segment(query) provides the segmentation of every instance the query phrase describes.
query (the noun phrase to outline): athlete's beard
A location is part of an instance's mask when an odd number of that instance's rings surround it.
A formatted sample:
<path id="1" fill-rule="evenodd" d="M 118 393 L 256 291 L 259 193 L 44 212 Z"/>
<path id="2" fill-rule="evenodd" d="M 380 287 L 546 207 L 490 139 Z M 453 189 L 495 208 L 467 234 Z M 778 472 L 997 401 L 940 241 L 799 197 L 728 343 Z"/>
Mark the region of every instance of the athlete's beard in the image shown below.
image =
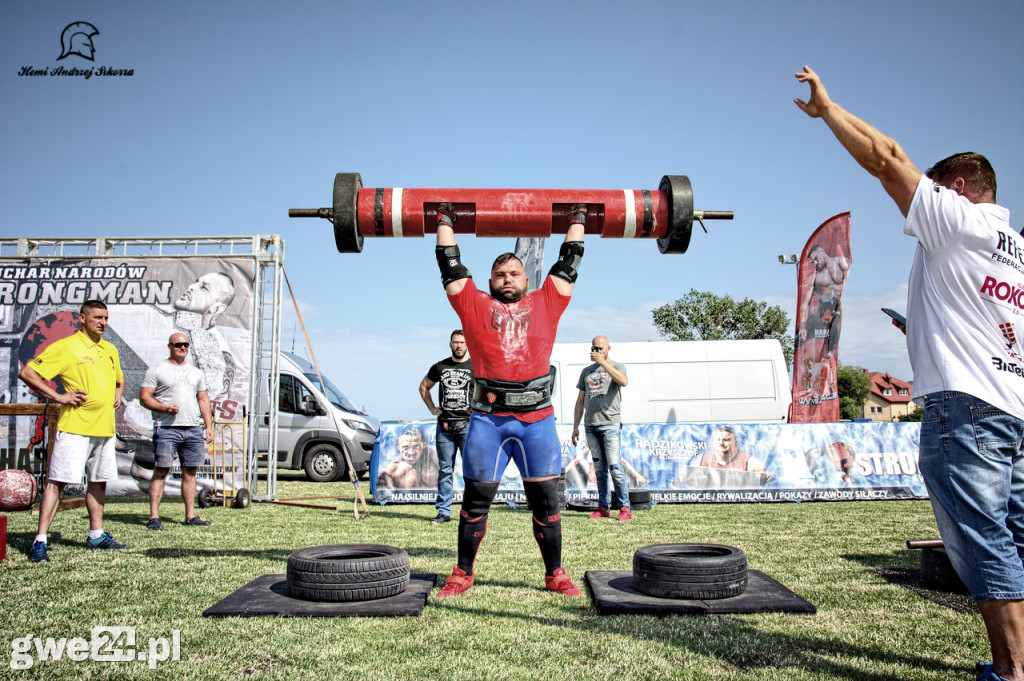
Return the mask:
<path id="1" fill-rule="evenodd" d="M 492 296 L 502 302 L 507 303 L 513 303 L 518 301 L 525 297 L 527 290 L 525 286 L 522 289 L 510 291 L 501 291 L 490 285 L 490 291 Z"/>
<path id="2" fill-rule="evenodd" d="M 456 350 L 452 350 L 452 358 L 458 360 L 463 358 L 466 354 L 467 350 L 463 348 Z"/>

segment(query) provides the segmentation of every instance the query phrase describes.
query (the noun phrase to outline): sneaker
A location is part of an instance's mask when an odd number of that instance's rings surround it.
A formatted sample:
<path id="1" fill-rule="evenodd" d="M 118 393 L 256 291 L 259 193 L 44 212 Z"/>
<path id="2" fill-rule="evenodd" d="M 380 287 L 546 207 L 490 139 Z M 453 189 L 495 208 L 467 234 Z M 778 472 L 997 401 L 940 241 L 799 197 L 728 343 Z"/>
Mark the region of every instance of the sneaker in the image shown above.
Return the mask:
<path id="1" fill-rule="evenodd" d="M 186 520 L 181 524 L 188 526 L 207 526 L 211 525 L 211 521 L 201 519 L 197 514 L 191 518 Z"/>
<path id="2" fill-rule="evenodd" d="M 48 563 L 47 543 L 39 541 L 35 541 L 32 545 L 29 558 L 32 563 Z"/>
<path id="3" fill-rule="evenodd" d="M 160 519 L 158 518 L 151 518 L 147 524 L 147 529 L 150 530 L 161 531 L 165 529 Z"/>
<path id="4" fill-rule="evenodd" d="M 975 671 L 977 674 L 976 681 L 1002 681 L 1001 677 L 996 674 L 992 671 L 993 666 L 993 662 L 977 662 Z"/>
<path id="5" fill-rule="evenodd" d="M 436 517 L 432 518 L 430 522 L 434 524 L 440 524 L 449 522 L 451 519 L 451 515 L 445 515 L 439 512 Z"/>
<path id="6" fill-rule="evenodd" d="M 447 578 L 445 585 L 441 588 L 437 594 L 437 598 L 447 598 L 456 596 L 472 588 L 474 580 L 474 575 L 469 575 L 457 566 L 454 567 L 452 575 Z"/>
<path id="7" fill-rule="evenodd" d="M 87 538 L 86 545 L 86 549 L 125 549 L 126 545 L 116 542 L 109 532 L 105 532 L 102 536 L 96 539 Z"/>
<path id="8" fill-rule="evenodd" d="M 616 519 L 620 521 L 627 521 L 632 519 L 632 515 L 629 507 L 622 507 Z"/>
<path id="9" fill-rule="evenodd" d="M 545 585 L 548 590 L 572 597 L 577 597 L 581 595 L 580 591 L 572 582 L 570 578 L 566 573 L 564 568 L 560 567 L 555 570 L 552 576 L 545 576 Z"/>
<path id="10" fill-rule="evenodd" d="M 589 519 L 594 519 L 607 518 L 611 515 L 609 510 L 605 506 L 599 505 L 596 511 L 588 516 Z"/>

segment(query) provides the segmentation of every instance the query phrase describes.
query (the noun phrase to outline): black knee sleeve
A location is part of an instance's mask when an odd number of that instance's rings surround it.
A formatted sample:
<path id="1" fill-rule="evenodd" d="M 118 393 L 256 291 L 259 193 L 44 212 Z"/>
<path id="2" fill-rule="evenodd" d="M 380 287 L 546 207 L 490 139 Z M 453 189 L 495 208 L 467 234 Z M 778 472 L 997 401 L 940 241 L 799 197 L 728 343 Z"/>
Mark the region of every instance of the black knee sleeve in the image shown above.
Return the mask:
<path id="1" fill-rule="evenodd" d="M 558 477 L 543 481 L 535 482 L 523 481 L 524 491 L 532 510 L 535 521 L 542 525 L 560 524 L 560 514 L 558 490 Z"/>
<path id="2" fill-rule="evenodd" d="M 499 482 L 481 482 L 465 478 L 464 483 L 465 487 L 462 504 L 462 517 L 473 517 L 486 516 L 499 486 Z"/>

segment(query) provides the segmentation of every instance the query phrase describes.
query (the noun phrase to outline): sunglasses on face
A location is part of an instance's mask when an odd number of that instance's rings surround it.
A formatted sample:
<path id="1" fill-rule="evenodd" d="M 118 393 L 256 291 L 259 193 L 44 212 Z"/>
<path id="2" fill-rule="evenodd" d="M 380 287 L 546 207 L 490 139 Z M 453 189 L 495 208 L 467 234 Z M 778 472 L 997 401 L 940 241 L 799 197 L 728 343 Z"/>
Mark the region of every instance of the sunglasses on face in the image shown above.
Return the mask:
<path id="1" fill-rule="evenodd" d="M 178 342 L 174 343 L 172 343 L 168 344 L 176 348 L 187 348 L 191 345 L 190 344 L 189 342 Z"/>

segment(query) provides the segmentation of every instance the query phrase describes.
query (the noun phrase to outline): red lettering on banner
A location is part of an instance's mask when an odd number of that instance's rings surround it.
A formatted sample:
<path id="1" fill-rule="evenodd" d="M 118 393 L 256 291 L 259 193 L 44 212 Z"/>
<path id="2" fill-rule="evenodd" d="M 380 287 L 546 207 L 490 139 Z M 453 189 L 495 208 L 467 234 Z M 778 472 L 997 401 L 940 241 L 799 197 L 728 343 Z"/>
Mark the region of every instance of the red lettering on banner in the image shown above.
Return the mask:
<path id="1" fill-rule="evenodd" d="M 230 421 L 234 420 L 237 414 L 238 401 L 233 400 L 226 400 L 222 401 L 211 401 L 211 405 L 212 409 L 215 414 L 219 413 L 223 420 Z"/>

